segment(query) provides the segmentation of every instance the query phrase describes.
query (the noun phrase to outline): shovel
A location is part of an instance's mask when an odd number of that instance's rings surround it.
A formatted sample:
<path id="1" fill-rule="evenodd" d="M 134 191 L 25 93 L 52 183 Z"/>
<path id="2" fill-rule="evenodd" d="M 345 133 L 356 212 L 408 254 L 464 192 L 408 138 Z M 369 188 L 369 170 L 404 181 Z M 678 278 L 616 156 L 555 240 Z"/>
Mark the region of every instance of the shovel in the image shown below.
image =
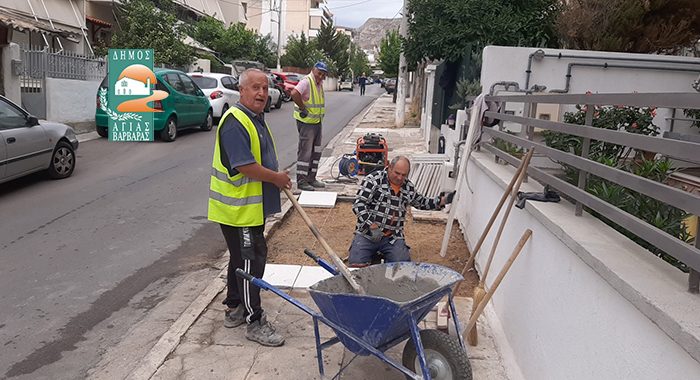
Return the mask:
<path id="1" fill-rule="evenodd" d="M 355 291 L 358 294 L 363 295 L 367 294 L 364 290 L 356 281 L 349 270 L 338 256 L 328 244 L 308 216 L 302 207 L 298 202 L 296 198 L 289 189 L 283 188 L 284 192 L 313 234 L 332 259 L 336 267 L 345 278 Z"/>

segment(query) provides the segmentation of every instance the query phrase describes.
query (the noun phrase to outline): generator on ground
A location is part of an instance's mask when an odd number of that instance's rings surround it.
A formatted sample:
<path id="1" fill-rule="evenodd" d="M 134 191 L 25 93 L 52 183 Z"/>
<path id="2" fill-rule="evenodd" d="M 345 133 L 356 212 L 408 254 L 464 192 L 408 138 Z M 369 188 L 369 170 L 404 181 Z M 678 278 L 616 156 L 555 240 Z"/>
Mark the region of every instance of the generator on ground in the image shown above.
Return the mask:
<path id="1" fill-rule="evenodd" d="M 381 170 L 388 166 L 388 146 L 386 140 L 381 134 L 375 133 L 368 133 L 357 139 L 356 146 L 356 155 L 359 166 L 358 175 L 367 175 L 377 170 Z"/>

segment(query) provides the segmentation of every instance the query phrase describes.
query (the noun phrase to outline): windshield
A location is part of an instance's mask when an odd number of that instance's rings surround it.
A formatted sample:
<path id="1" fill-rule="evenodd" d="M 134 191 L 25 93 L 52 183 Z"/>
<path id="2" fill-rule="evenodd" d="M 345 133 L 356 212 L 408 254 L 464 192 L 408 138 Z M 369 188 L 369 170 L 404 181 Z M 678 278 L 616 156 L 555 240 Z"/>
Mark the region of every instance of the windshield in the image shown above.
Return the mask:
<path id="1" fill-rule="evenodd" d="M 300 79 L 298 75 L 296 74 L 285 74 L 287 78 L 288 81 L 294 81 L 298 82 Z"/>
<path id="2" fill-rule="evenodd" d="M 214 78 L 205 77 L 201 76 L 192 76 L 191 79 L 202 89 L 209 89 L 216 88 L 217 86 L 217 80 Z"/>

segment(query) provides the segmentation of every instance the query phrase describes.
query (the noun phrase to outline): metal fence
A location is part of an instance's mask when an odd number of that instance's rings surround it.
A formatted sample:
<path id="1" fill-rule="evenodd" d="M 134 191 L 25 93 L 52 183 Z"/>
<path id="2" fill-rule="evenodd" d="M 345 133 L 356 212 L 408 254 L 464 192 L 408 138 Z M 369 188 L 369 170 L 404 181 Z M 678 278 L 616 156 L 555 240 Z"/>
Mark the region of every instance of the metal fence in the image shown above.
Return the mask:
<path id="1" fill-rule="evenodd" d="M 584 206 L 646 241 L 690 267 L 689 282 L 689 292 L 698 293 L 700 281 L 700 236 L 696 230 L 695 247 L 595 196 L 585 190 L 590 174 L 620 185 L 630 190 L 643 194 L 694 215 L 700 215 L 700 196 L 588 159 L 591 141 L 600 141 L 623 146 L 642 151 L 654 152 L 667 157 L 700 165 L 700 143 L 649 136 L 622 131 L 592 127 L 595 106 L 622 105 L 636 107 L 681 108 L 700 109 L 700 93 L 649 93 L 645 94 L 575 94 L 555 95 L 551 94 L 488 96 L 487 101 L 502 102 L 501 112 L 486 112 L 485 116 L 502 120 L 499 126 L 481 128 L 484 134 L 527 149 L 534 148 L 537 153 L 579 170 L 578 183 L 574 185 L 544 170 L 531 165 L 526 173 L 540 182 L 551 186 L 576 201 L 576 215 L 581 216 Z M 585 125 L 572 124 L 538 119 L 534 118 L 538 104 L 586 105 Z M 542 143 L 534 141 L 534 127 L 581 137 L 582 143 L 580 155 L 552 148 Z M 521 160 L 498 148 L 484 137 L 480 145 L 504 161 L 517 166 Z M 505 114 L 505 103 L 519 103 L 524 105 L 523 116 Z M 503 120 L 518 124 L 522 127 L 520 133 L 516 135 L 503 131 Z"/>
<path id="2" fill-rule="evenodd" d="M 50 49 L 38 50 L 32 50 L 28 48 L 21 48 L 21 54 L 22 68 L 21 81 L 22 87 L 33 88 L 40 85 L 42 79 L 47 78 L 57 78 L 81 80 L 99 80 L 106 76 L 107 70 L 107 62 L 102 58 L 91 57 L 68 51 L 58 51 Z"/>

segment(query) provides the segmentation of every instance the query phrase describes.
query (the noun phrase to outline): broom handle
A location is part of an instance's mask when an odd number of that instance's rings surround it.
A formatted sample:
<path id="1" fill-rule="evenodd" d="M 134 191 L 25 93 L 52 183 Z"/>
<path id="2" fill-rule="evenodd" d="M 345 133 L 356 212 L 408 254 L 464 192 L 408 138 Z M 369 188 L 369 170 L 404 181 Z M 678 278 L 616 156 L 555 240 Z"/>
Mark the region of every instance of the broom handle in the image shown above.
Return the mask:
<path id="1" fill-rule="evenodd" d="M 515 260 L 522 250 L 524 246 L 530 238 L 532 234 L 532 230 L 527 229 L 523 234 L 512 254 L 482 300 L 472 314 L 470 319 L 464 331 L 466 335 L 469 331 L 475 327 L 478 318 L 491 298 Z"/>
<path id="2" fill-rule="evenodd" d="M 308 216 L 302 207 L 298 202 L 296 198 L 289 189 L 283 188 L 284 192 L 309 228 L 319 242 L 332 259 L 336 267 L 346 279 L 355 291 L 358 294 L 363 295 L 367 293 L 364 290 L 355 280 L 349 270 L 342 261 L 328 244 Z"/>
<path id="3" fill-rule="evenodd" d="M 512 190 L 521 172 L 524 170 L 525 160 L 523 159 L 518 167 L 505 191 L 504 192 L 498 204 L 493 212 L 489 221 L 483 231 L 475 247 L 466 264 L 461 271 L 461 275 L 464 277 L 469 269 L 472 265 L 478 252 L 501 210 L 502 207 Z M 456 295 L 463 282 L 459 282 L 453 293 Z"/>
<path id="4" fill-rule="evenodd" d="M 527 172 L 527 168 L 534 152 L 534 148 L 531 148 L 523 159 L 524 163 L 524 168 L 519 175 L 510 198 L 508 205 L 506 208 L 505 213 L 502 219 L 494 241 L 481 278 L 481 284 L 483 285 L 488 274 L 493 258 L 501 237 L 510 213 L 517 197 L 517 192 L 518 192 Z"/>

